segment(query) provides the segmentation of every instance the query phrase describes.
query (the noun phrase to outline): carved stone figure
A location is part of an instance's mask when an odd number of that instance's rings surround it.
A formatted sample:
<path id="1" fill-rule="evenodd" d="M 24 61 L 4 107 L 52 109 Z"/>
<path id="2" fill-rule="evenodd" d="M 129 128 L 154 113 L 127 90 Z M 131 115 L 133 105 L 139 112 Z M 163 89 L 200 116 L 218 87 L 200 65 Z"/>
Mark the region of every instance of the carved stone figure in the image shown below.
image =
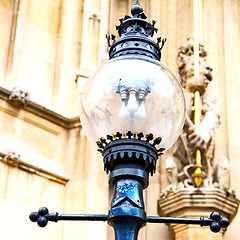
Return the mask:
<path id="1" fill-rule="evenodd" d="M 224 156 L 222 156 L 218 161 L 218 162 L 214 170 L 213 181 L 221 185 L 225 186 L 229 186 L 230 170 L 230 166 L 228 158 Z"/>
<path id="2" fill-rule="evenodd" d="M 170 184 L 176 184 L 178 181 L 178 170 L 177 165 L 174 159 L 176 157 L 172 156 L 171 156 L 166 159 L 166 165 L 165 167 L 166 171 L 167 179 Z"/>
<path id="3" fill-rule="evenodd" d="M 25 105 L 29 99 L 29 93 L 26 91 L 18 87 L 14 87 L 11 91 L 11 92 L 8 98 L 10 102 L 11 101 L 22 105 Z"/>
<path id="4" fill-rule="evenodd" d="M 214 135 L 215 131 L 220 123 L 220 113 L 217 108 L 215 99 L 206 94 L 206 90 L 210 81 L 212 80 L 212 68 L 207 63 L 206 58 L 207 54 L 203 45 L 199 45 L 199 77 L 194 76 L 193 40 L 189 37 L 187 44 L 180 46 L 178 54 L 178 61 L 179 71 L 182 87 L 183 85 L 186 102 L 186 120 L 181 134 L 174 146 L 173 146 L 171 154 L 174 156 L 178 166 L 179 166 L 178 180 L 184 182 L 185 186 L 193 183 L 191 176 L 195 169 L 194 168 L 196 160 L 196 151 L 198 148 L 201 152 L 201 162 L 203 167 L 202 170 L 205 173 L 204 186 L 208 186 L 212 184 L 214 151 L 215 146 Z M 200 91 L 200 96 L 202 108 L 201 115 L 201 120 L 199 125 L 194 125 L 194 113 L 192 109 L 194 102 L 194 95 L 195 91 Z"/>
<path id="5" fill-rule="evenodd" d="M 16 153 L 10 149 L 5 152 L 0 152 L 0 161 L 2 161 L 10 165 L 17 165 L 20 159 L 20 155 Z"/>

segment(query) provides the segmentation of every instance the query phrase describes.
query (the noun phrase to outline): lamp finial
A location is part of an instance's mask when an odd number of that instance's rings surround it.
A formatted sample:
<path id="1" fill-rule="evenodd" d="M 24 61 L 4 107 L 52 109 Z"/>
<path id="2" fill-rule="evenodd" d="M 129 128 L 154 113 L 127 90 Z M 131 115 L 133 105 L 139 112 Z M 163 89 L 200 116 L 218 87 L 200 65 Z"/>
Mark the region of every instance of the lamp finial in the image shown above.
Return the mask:
<path id="1" fill-rule="evenodd" d="M 138 0 L 137 0 L 134 5 L 131 9 L 131 14 L 132 12 L 133 17 L 136 17 L 134 18 L 138 17 L 139 14 L 143 12 L 143 9 L 140 5 Z"/>

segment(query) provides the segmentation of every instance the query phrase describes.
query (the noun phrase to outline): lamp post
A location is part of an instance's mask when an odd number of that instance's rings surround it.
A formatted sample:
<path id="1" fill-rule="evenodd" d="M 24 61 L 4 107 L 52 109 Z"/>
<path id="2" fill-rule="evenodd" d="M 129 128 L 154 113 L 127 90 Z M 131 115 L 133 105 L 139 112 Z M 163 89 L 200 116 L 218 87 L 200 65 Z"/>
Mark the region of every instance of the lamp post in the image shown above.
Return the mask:
<path id="1" fill-rule="evenodd" d="M 49 213 L 47 207 L 40 208 L 38 212 L 30 213 L 30 219 L 42 227 L 46 226 L 48 221 L 69 220 L 88 220 L 107 221 L 114 228 L 116 240 L 136 240 L 140 228 L 144 226 L 147 222 L 158 223 L 200 224 L 202 226 L 210 225 L 210 229 L 214 232 L 219 232 L 221 227 L 227 227 L 229 223 L 228 219 L 220 217 L 219 213 L 213 212 L 209 218 L 202 217 L 198 219 L 168 218 L 147 216 L 144 208 L 143 189 L 147 188 L 149 181 L 149 174 L 154 175 L 157 158 L 175 142 L 183 126 L 185 118 L 185 103 L 182 89 L 176 78 L 167 67 L 160 63 L 161 51 L 166 39 L 158 38 L 157 42 L 153 42 L 152 35 L 158 30 L 154 28 L 155 22 L 148 22 L 141 6 L 137 0 L 131 10 L 132 17 L 126 16 L 120 20 L 120 24 L 117 28 L 119 35 L 118 41 L 114 35 L 107 37 L 110 49 L 109 54 L 110 60 L 101 67 L 87 83 L 81 97 L 80 110 L 81 123 L 90 142 L 96 145 L 103 156 L 105 172 L 110 173 L 109 183 L 114 187 L 114 194 L 108 215 L 63 215 L 56 213 Z"/>

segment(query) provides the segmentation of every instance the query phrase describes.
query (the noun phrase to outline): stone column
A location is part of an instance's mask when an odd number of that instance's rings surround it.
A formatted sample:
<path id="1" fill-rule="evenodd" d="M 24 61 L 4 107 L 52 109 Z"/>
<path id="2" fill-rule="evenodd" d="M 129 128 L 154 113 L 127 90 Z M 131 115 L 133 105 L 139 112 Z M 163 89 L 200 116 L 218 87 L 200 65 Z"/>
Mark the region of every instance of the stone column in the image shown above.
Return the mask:
<path id="1" fill-rule="evenodd" d="M 231 222 L 235 216 L 238 210 L 239 200 L 233 195 L 220 189 L 214 188 L 183 188 L 175 191 L 170 191 L 162 195 L 158 202 L 158 214 L 163 217 L 179 217 L 190 218 L 209 217 L 211 213 L 215 211 L 220 213 L 222 217 L 227 217 Z M 223 239 L 223 236 L 226 229 L 221 229 L 220 233 L 212 233 L 209 227 L 202 227 L 197 225 L 177 224 L 170 224 L 169 229 L 172 235 L 175 240 L 185 239 L 183 240 L 202 240 L 206 239 L 219 240 Z"/>
<path id="2" fill-rule="evenodd" d="M 28 0 L 16 0 L 18 1 L 14 1 L 13 8 L 13 13 L 11 30 L 10 37 L 8 53 L 8 58 L 6 68 L 5 78 L 5 82 L 11 82 L 16 81 L 17 73 L 18 69 L 18 65 L 21 61 L 21 50 L 22 52 L 21 44 L 22 44 L 24 28 L 27 3 Z"/>

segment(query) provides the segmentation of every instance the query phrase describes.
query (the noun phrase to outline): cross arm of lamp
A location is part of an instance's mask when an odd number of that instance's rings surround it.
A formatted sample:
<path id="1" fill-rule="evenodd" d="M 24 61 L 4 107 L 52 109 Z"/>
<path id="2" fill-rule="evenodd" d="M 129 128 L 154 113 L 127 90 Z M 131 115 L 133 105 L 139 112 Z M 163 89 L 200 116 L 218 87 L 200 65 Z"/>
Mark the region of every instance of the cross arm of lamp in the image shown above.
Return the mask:
<path id="1" fill-rule="evenodd" d="M 205 217 L 195 218 L 181 218 L 167 217 L 147 216 L 144 222 L 155 223 L 161 223 L 184 224 L 194 224 L 202 226 L 210 226 L 210 230 L 213 232 L 220 232 L 221 228 L 225 228 L 229 226 L 229 221 L 226 217 L 221 217 L 218 212 L 213 212 L 210 214 L 210 218 Z M 97 214 L 64 214 L 64 215 L 57 213 L 50 213 L 46 207 L 41 207 L 37 212 L 33 212 L 28 216 L 32 222 L 36 222 L 41 227 L 45 227 L 49 221 L 57 222 L 60 220 L 83 221 L 108 221 L 109 215 Z"/>

